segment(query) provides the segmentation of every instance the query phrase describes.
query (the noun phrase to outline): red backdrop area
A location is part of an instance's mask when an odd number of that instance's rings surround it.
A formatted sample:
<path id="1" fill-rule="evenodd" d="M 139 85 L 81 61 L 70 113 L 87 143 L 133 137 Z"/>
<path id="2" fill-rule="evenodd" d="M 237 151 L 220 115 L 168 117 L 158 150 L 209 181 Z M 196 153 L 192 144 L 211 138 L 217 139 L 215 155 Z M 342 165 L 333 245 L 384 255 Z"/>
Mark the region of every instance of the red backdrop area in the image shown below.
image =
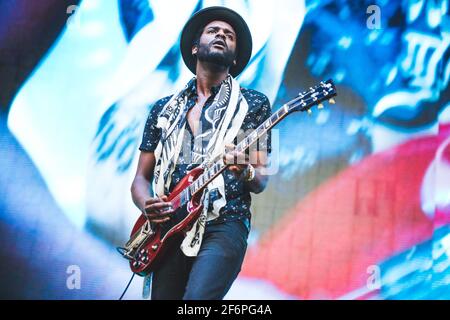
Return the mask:
<path id="1" fill-rule="evenodd" d="M 431 237 L 434 229 L 433 220 L 429 219 L 421 209 L 420 191 L 425 173 L 435 156 L 437 149 L 449 134 L 448 127 L 437 136 L 430 136 L 413 139 L 390 150 L 369 156 L 358 164 L 348 168 L 316 189 L 294 207 L 290 211 L 259 243 L 250 249 L 244 264 L 242 275 L 249 277 L 268 279 L 283 291 L 301 298 L 337 298 L 365 286 L 369 277 L 368 266 L 376 265 L 389 257 Z"/>

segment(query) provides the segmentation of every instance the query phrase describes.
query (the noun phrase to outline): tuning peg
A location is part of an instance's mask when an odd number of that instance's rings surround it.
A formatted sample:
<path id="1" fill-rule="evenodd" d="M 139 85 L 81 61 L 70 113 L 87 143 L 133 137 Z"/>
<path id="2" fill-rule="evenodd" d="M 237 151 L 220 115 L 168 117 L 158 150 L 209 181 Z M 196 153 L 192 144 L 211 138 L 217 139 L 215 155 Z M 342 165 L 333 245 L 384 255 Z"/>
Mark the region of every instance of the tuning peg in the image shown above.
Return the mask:
<path id="1" fill-rule="evenodd" d="M 312 114 L 312 110 L 310 109 L 307 110 L 309 116 L 310 115 Z"/>
<path id="2" fill-rule="evenodd" d="M 321 103 L 318 104 L 318 109 L 323 109 L 324 107 L 325 106 Z"/>
<path id="3" fill-rule="evenodd" d="M 330 104 L 334 104 L 337 102 L 332 98 L 330 98 L 329 101 Z"/>

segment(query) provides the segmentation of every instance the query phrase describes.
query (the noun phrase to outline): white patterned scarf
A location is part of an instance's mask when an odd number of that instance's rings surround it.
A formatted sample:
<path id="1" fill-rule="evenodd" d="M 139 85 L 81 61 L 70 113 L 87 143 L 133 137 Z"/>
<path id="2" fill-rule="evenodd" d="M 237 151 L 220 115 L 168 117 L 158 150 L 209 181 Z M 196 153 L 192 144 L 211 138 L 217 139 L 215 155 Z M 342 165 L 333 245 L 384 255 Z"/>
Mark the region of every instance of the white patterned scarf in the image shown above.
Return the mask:
<path id="1" fill-rule="evenodd" d="M 209 161 L 221 155 L 226 144 L 232 143 L 242 125 L 243 121 L 248 110 L 248 105 L 240 90 L 240 85 L 230 74 L 222 83 L 218 92 L 208 108 L 205 119 L 211 123 L 210 129 L 196 136 L 195 140 L 201 139 L 201 146 L 199 150 L 194 149 L 192 161 L 205 167 Z M 154 172 L 153 189 L 158 197 L 169 193 L 170 181 L 179 157 L 187 124 L 186 117 L 189 86 L 197 79 L 194 77 L 188 84 L 168 101 L 159 114 L 157 126 L 162 132 L 160 141 L 155 151 L 156 164 Z M 205 228 L 205 222 L 219 217 L 219 210 L 226 204 L 225 189 L 223 176 L 219 174 L 205 189 L 202 194 L 203 210 L 199 218 L 187 234 L 181 245 L 182 250 L 186 256 L 196 256 L 200 248 Z M 217 189 L 220 195 L 212 204 L 212 211 L 208 211 L 210 196 L 210 191 Z"/>

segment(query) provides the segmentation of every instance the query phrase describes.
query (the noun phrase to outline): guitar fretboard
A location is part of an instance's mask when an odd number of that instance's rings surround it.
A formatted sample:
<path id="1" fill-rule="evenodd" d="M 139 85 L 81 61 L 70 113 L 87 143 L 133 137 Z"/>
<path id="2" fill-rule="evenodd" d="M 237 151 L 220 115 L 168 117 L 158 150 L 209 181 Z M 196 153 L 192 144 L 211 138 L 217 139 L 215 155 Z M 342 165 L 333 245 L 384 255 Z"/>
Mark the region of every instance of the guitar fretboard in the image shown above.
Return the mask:
<path id="1" fill-rule="evenodd" d="M 244 152 L 262 137 L 273 127 L 290 113 L 294 111 L 304 111 L 309 110 L 312 106 L 332 97 L 332 96 L 336 95 L 334 86 L 330 79 L 313 88 L 299 95 L 299 96 L 285 104 L 274 113 L 249 135 L 242 140 L 236 147 L 237 152 Z M 217 159 L 213 159 L 212 165 L 206 167 L 203 173 L 190 185 L 180 193 L 180 199 L 182 205 L 186 204 L 194 194 L 201 190 L 216 177 L 224 171 L 227 166 L 223 163 L 222 155 Z"/>

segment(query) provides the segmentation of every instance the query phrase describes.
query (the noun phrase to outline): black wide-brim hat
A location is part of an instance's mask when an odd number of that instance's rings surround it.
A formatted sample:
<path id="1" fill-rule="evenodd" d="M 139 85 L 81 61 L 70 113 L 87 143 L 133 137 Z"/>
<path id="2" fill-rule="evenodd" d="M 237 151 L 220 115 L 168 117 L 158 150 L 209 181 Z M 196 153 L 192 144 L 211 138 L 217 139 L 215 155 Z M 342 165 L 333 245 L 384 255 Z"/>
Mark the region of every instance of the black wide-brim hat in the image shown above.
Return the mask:
<path id="1" fill-rule="evenodd" d="M 184 61 L 189 70 L 195 74 L 196 74 L 196 57 L 192 55 L 192 49 L 197 32 L 211 22 L 217 20 L 226 22 L 232 26 L 236 34 L 237 40 L 237 48 L 236 65 L 230 67 L 229 73 L 234 77 L 240 74 L 249 62 L 252 51 L 252 39 L 250 31 L 244 19 L 239 14 L 232 10 L 225 7 L 214 6 L 212 7 L 208 7 L 197 12 L 188 20 L 182 31 L 180 45 L 181 53 Z"/>

